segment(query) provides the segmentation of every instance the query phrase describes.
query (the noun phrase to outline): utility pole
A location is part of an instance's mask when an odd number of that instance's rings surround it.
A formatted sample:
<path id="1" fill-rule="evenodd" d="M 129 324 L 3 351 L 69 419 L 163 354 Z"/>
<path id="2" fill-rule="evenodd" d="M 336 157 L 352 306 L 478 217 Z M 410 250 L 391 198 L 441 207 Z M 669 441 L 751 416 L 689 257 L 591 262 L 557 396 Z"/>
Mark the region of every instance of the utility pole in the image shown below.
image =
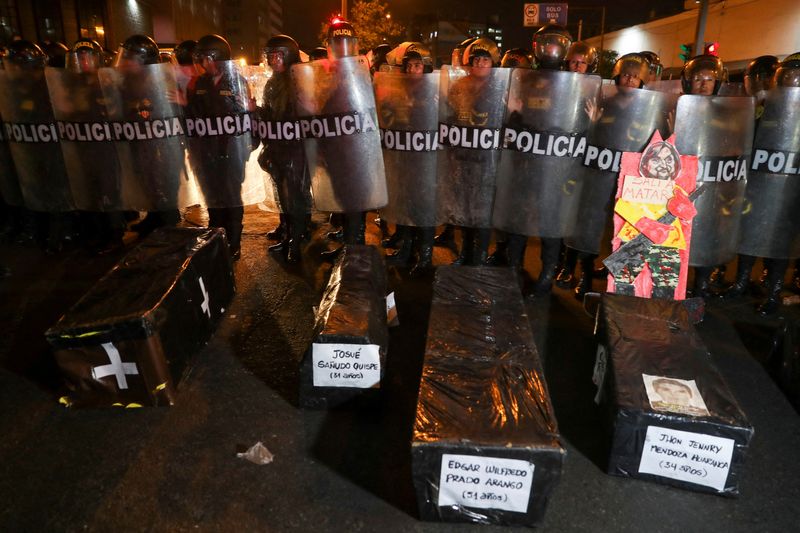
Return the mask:
<path id="1" fill-rule="evenodd" d="M 579 18 L 578 27 L 577 40 L 579 41 L 581 40 L 582 32 L 582 26 L 583 20 Z"/>
<path id="2" fill-rule="evenodd" d="M 703 54 L 704 49 L 704 35 L 707 17 L 708 14 L 709 0 L 700 0 L 700 4 L 695 35 L 694 54 L 695 56 Z"/>
<path id="3" fill-rule="evenodd" d="M 347 0 L 341 0 L 341 17 L 346 20 L 347 20 Z"/>

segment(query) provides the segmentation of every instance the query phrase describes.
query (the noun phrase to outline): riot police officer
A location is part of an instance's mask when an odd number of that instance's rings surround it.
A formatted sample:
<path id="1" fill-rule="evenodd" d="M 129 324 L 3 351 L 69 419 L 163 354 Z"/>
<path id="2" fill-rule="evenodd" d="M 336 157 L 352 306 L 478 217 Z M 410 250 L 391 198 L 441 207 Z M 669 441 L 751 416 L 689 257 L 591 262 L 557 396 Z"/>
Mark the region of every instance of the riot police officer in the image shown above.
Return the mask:
<path id="1" fill-rule="evenodd" d="M 796 52 L 788 56 L 780 63 L 775 75 L 775 81 L 778 86 L 789 87 L 800 87 L 800 52 Z M 792 288 L 795 290 L 800 290 L 800 258 L 795 263 L 792 282 Z"/>
<path id="2" fill-rule="evenodd" d="M 178 89 L 185 95 L 188 84 L 191 79 L 197 76 L 197 71 L 195 67 L 193 55 L 197 45 L 197 41 L 193 40 L 185 40 L 180 43 L 174 48 L 173 53 L 174 59 L 177 64 L 176 73 L 176 78 Z"/>
<path id="3" fill-rule="evenodd" d="M 681 74 L 681 80 L 682 90 L 684 94 L 711 96 L 718 94 L 724 75 L 724 67 L 722 62 L 718 57 L 704 54 L 692 58 L 685 64 Z M 711 295 L 711 279 L 715 266 L 700 266 L 694 268 L 695 277 L 694 282 L 694 296 L 707 297 Z"/>
<path id="4" fill-rule="evenodd" d="M 657 81 L 661 79 L 663 66 L 659 56 L 655 52 L 649 51 L 643 51 L 639 53 L 647 60 L 649 67 L 649 75 L 647 80 L 645 80 L 645 84 L 653 81 Z"/>
<path id="5" fill-rule="evenodd" d="M 533 36 L 533 53 L 538 69 L 563 70 L 568 51 L 572 43 L 572 37 L 566 29 L 556 24 L 547 24 L 539 29 Z M 533 296 L 542 296 L 548 294 L 551 290 L 556 271 L 561 249 L 561 237 L 540 237 L 541 250 L 540 255 L 542 265 L 541 270 L 533 288 Z M 511 266 L 517 268 L 522 268 L 528 236 L 516 234 L 508 234 L 508 261 Z"/>
<path id="6" fill-rule="evenodd" d="M 578 73 L 595 73 L 598 63 L 598 54 L 594 47 L 583 41 L 578 41 L 571 44 L 567 53 L 565 61 L 566 61 L 567 70 Z"/>
<path id="7" fill-rule="evenodd" d="M 326 47 L 320 47 L 322 46 L 314 48 L 308 55 L 309 57 L 309 61 L 313 61 L 323 59 L 327 59 L 328 55 L 328 51 Z"/>
<path id="8" fill-rule="evenodd" d="M 159 210 L 150 210 L 143 220 L 133 225 L 131 229 L 141 236 L 146 236 L 158 227 L 176 225 L 181 221 L 177 198 L 180 175 L 174 175 L 182 172 L 183 148 L 181 142 L 160 143 L 156 144 L 129 142 L 126 148 L 131 156 L 126 160 L 133 166 L 127 170 L 129 178 L 138 182 L 144 194 L 158 199 Z M 122 82 L 119 88 L 122 108 L 119 112 L 124 120 L 141 121 L 151 117 L 154 109 L 154 91 L 158 91 L 145 67 L 160 63 L 160 55 L 158 47 L 154 40 L 148 36 L 139 34 L 127 38 L 123 43 L 117 55 L 115 65 L 122 73 Z M 179 169 L 175 165 L 179 160 L 181 164 Z"/>
<path id="9" fill-rule="evenodd" d="M 244 179 L 245 165 L 250 153 L 249 132 L 239 134 L 189 138 L 189 149 L 190 161 L 208 205 L 209 226 L 225 228 L 231 255 L 236 260 L 239 256 L 244 212 L 241 190 Z M 191 80 L 187 89 L 187 118 L 233 116 L 242 115 L 252 110 L 251 98 L 247 90 L 247 83 L 238 71 L 231 64 L 231 49 L 227 41 L 219 35 L 213 34 L 200 37 L 192 54 L 197 70 L 203 73 Z"/>
<path id="10" fill-rule="evenodd" d="M 271 176 L 275 183 L 281 207 L 282 232 L 280 242 L 269 247 L 270 252 L 281 253 L 289 263 L 294 263 L 300 259 L 301 251 L 300 247 L 305 227 L 306 216 L 310 208 L 308 174 L 301 140 L 271 140 L 263 139 L 264 146 L 259 157 L 259 163 Z M 300 61 L 299 47 L 294 39 L 286 35 L 275 35 L 269 39 L 263 52 L 273 73 L 264 88 L 263 106 L 260 110 L 261 118 L 266 121 L 282 122 L 295 120 L 297 116 L 291 97 L 293 89 L 290 74 L 290 67 Z"/>

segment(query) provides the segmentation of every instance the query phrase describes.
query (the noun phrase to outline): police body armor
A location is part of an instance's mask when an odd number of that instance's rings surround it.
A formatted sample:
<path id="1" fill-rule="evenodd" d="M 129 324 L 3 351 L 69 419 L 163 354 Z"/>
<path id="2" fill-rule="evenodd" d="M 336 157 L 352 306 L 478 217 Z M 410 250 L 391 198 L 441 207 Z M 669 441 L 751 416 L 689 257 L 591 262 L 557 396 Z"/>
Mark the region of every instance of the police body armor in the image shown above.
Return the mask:
<path id="1" fill-rule="evenodd" d="M 10 148 L 7 141 L 5 126 L 1 118 L 0 120 L 0 196 L 7 205 L 19 207 L 24 206 L 24 201 Z"/>
<path id="2" fill-rule="evenodd" d="M 381 216 L 391 223 L 421 227 L 437 226 L 436 214 L 438 101 L 439 97 L 439 73 L 424 74 L 414 77 L 399 72 L 377 72 L 374 81 L 389 201 L 386 207 L 381 210 Z"/>
<path id="3" fill-rule="evenodd" d="M 734 258 L 737 248 L 744 193 L 747 181 L 749 159 L 752 147 L 754 124 L 754 99 L 749 97 L 729 97 L 690 95 L 682 95 L 678 101 L 675 123 L 676 147 L 681 155 L 698 155 L 697 198 L 694 203 L 697 211 L 692 223 L 690 266 L 710 267 L 726 263 Z"/>
<path id="4" fill-rule="evenodd" d="M 188 157 L 191 171 L 197 181 L 202 196 L 201 203 L 211 208 L 232 207 L 256 204 L 264 199 L 264 178 L 256 174 L 246 181 L 246 164 L 253 149 L 253 121 L 250 112 L 251 97 L 247 82 L 240 72 L 239 67 L 234 61 L 216 61 L 217 76 L 204 75 L 192 78 L 187 88 L 186 127 Z"/>
<path id="5" fill-rule="evenodd" d="M 108 126 L 109 122 L 108 110 L 97 73 L 78 73 L 63 69 L 47 68 L 46 73 L 48 87 L 58 128 L 61 146 L 74 201 L 78 209 L 90 211 L 124 210 L 121 193 L 121 173 L 112 131 Z"/>
<path id="6" fill-rule="evenodd" d="M 602 87 L 602 99 L 599 105 L 603 110 L 589 137 L 589 146 L 582 160 L 585 166 L 581 175 L 583 184 L 574 232 L 564 240 L 570 248 L 593 254 L 600 253 L 603 234 L 611 221 L 622 152 L 642 152 L 657 129 L 665 139 L 670 136 L 668 121 L 669 114 L 674 111 L 677 101 L 677 95 L 667 93 L 630 88 L 619 88 L 613 84 Z"/>
<path id="7" fill-rule="evenodd" d="M 550 238 L 563 237 L 572 233 L 580 197 L 582 161 L 587 145 L 587 137 L 592 121 L 586 110 L 587 101 L 598 98 L 601 80 L 598 76 L 550 70 L 513 69 L 505 126 L 505 143 L 498 175 L 493 219 L 495 228 L 517 234 Z"/>
<path id="8" fill-rule="evenodd" d="M 197 203 L 197 199 L 185 167 L 185 138 L 183 110 L 167 96 L 178 89 L 172 64 L 162 63 L 134 67 L 101 68 L 98 72 L 103 93 L 108 110 L 110 134 L 114 140 L 120 165 L 122 203 L 125 209 L 151 211 L 176 209 Z"/>
<path id="9" fill-rule="evenodd" d="M 300 127 L 310 174 L 313 197 L 317 210 L 335 212 L 358 212 L 384 207 L 387 202 L 387 192 L 377 116 L 368 62 L 363 55 L 296 64 L 291 67 Z"/>
<path id="10" fill-rule="evenodd" d="M 502 129 L 507 97 L 510 69 L 476 69 L 444 66 L 440 72 L 439 138 L 437 200 L 438 222 L 476 228 L 492 228 L 492 213 L 497 173 L 502 145 Z"/>
<path id="11" fill-rule="evenodd" d="M 261 166 L 270 176 L 270 191 L 279 212 L 296 216 L 303 216 L 310 210 L 311 202 L 309 176 L 292 89 L 292 78 L 289 72 L 273 73 L 262 89 L 262 98 L 259 104 L 260 116 L 259 133 L 263 146 L 259 159 Z"/>
<path id="12" fill-rule="evenodd" d="M 25 206 L 31 210 L 47 212 L 63 212 L 75 209 L 58 136 L 58 132 L 48 91 L 44 69 L 17 71 L 0 71 L 0 113 L 4 121 L 4 134 L 13 158 Z"/>
<path id="13" fill-rule="evenodd" d="M 757 125 L 743 211 L 741 237 L 738 250 L 740 254 L 779 259 L 800 257 L 800 87 L 777 87 L 767 93 L 763 114 Z"/>

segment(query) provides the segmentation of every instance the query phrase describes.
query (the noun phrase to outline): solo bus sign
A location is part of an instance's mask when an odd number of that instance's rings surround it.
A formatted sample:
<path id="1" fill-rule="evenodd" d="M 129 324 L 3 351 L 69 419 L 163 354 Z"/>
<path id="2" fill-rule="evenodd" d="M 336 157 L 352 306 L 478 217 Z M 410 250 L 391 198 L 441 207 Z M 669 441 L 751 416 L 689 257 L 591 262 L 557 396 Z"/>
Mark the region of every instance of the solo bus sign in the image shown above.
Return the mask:
<path id="1" fill-rule="evenodd" d="M 524 12 L 523 19 L 525 27 L 537 27 L 549 23 L 555 23 L 564 26 L 567 24 L 568 3 L 544 3 L 540 4 L 532 3 L 526 3 L 524 6 Z"/>

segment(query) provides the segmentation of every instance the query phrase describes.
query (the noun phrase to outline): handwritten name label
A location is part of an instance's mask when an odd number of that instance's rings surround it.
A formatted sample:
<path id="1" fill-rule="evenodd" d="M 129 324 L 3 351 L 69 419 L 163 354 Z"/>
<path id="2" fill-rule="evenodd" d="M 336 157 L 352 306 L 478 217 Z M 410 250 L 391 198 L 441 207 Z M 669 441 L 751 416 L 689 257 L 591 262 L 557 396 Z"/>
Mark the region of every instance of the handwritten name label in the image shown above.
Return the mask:
<path id="1" fill-rule="evenodd" d="M 379 346 L 372 344 L 323 344 L 313 343 L 312 348 L 313 374 L 313 386 L 361 388 L 378 388 L 380 384 L 380 367 Z"/>
<path id="2" fill-rule="evenodd" d="M 681 431 L 654 426 L 648 426 L 639 468 L 639 473 L 645 473 L 711 487 L 719 491 L 724 490 L 730 467 L 734 444 L 732 439 Z"/>
<path id="3" fill-rule="evenodd" d="M 523 460 L 448 454 L 443 453 L 439 484 L 438 506 L 462 506 L 486 509 L 494 509 L 525 513 L 528 508 L 534 471 L 534 464 Z"/>

